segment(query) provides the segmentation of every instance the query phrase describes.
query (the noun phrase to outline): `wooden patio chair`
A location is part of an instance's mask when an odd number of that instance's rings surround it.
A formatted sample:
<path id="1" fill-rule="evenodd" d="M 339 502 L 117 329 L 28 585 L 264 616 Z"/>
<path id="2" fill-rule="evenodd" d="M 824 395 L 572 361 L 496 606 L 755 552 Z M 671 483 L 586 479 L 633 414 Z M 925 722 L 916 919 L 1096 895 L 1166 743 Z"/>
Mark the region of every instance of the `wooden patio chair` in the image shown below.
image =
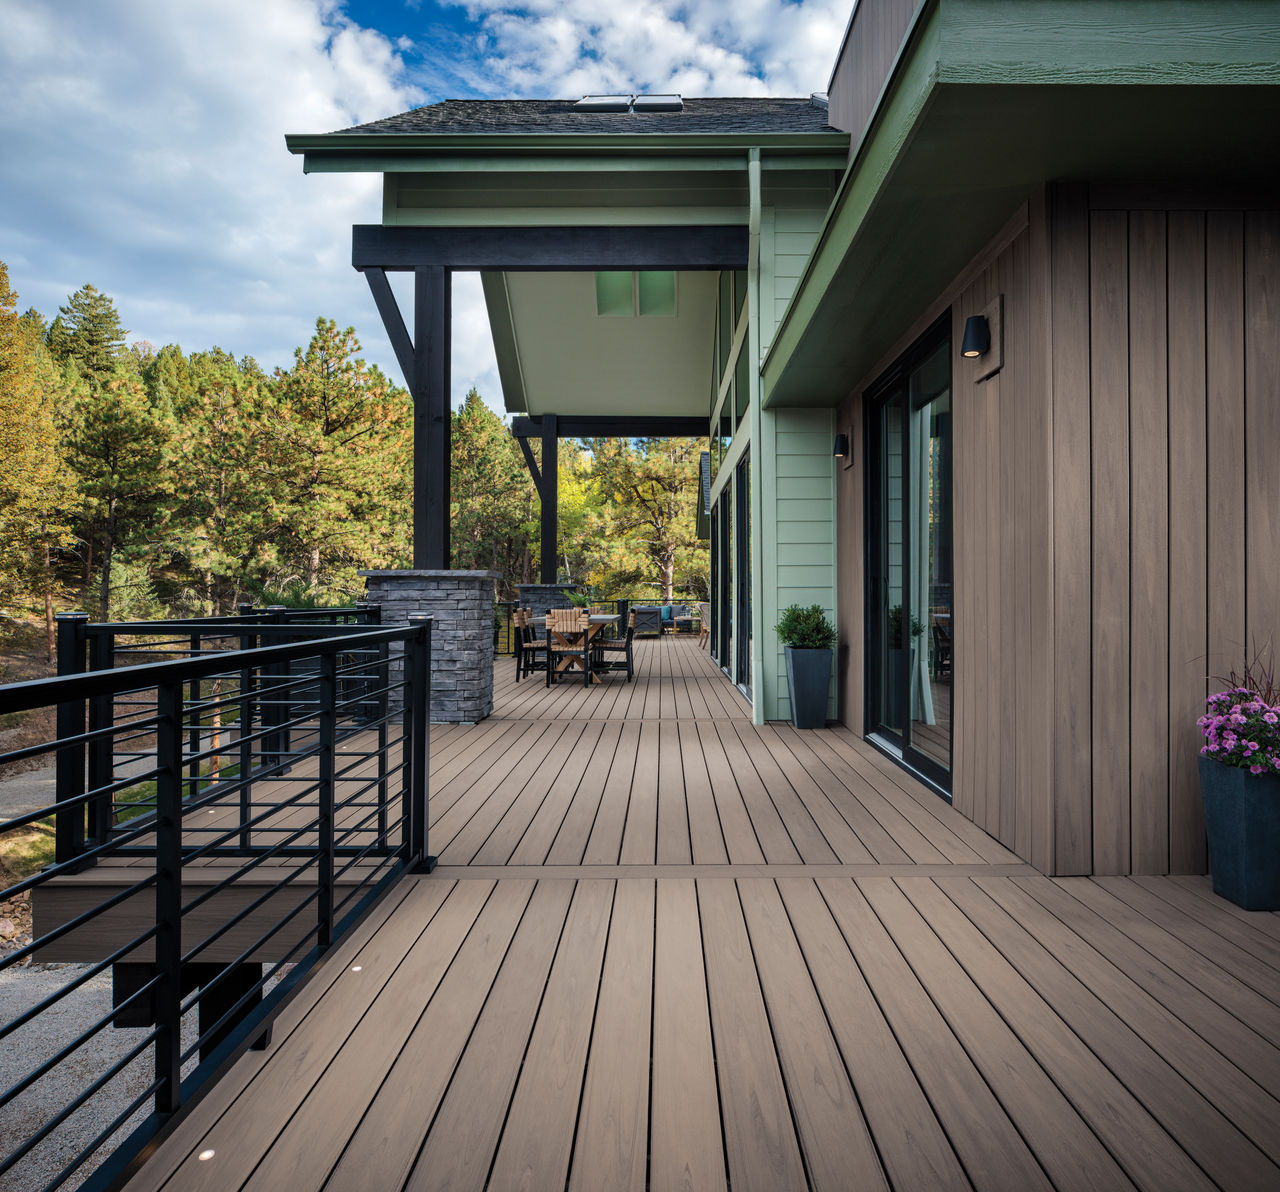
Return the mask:
<path id="1" fill-rule="evenodd" d="M 513 616 L 513 627 L 515 635 L 516 681 L 536 670 L 546 671 L 549 666 L 547 637 L 545 631 L 538 638 L 536 627 L 533 623 L 531 609 L 514 609 Z"/>
<path id="2" fill-rule="evenodd" d="M 698 602 L 697 606 L 699 611 L 699 626 L 697 644 L 705 648 L 709 642 L 710 628 L 710 602 Z"/>
<path id="3" fill-rule="evenodd" d="M 635 636 L 636 620 L 636 612 L 631 612 L 628 617 L 627 627 L 624 636 L 612 638 L 598 637 L 592 642 L 592 666 L 597 671 L 625 671 L 628 682 L 632 681 L 634 673 L 633 641 Z"/>
<path id="4" fill-rule="evenodd" d="M 592 675 L 590 654 L 589 613 L 587 609 L 548 609 L 546 625 L 548 660 L 546 685 L 549 686 L 558 673 L 562 673 L 559 668 L 566 658 L 580 658 L 584 685 L 590 685 Z"/>

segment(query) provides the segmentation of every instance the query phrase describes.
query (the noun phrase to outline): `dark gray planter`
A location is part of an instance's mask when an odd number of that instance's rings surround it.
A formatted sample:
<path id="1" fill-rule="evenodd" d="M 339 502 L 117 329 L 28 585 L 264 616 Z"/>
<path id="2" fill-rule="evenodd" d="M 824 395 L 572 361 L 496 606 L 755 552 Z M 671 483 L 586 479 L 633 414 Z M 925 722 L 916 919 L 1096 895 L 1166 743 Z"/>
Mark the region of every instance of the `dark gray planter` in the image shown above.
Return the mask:
<path id="1" fill-rule="evenodd" d="M 1227 766 L 1201 754 L 1198 762 L 1214 892 L 1246 910 L 1280 910 L 1280 774 L 1274 772 L 1255 775 L 1243 768 Z"/>
<path id="2" fill-rule="evenodd" d="M 785 650 L 787 682 L 794 727 L 806 729 L 825 727 L 833 653 L 831 649 L 803 649 L 787 646 Z"/>

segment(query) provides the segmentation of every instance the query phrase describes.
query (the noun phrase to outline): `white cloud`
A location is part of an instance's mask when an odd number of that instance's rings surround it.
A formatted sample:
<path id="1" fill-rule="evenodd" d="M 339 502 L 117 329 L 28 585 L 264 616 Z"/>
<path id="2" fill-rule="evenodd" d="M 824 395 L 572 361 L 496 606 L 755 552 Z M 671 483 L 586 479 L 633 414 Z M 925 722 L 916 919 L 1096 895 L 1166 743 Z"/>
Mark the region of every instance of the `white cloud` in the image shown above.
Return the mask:
<path id="1" fill-rule="evenodd" d="M 598 0 L 531 0 L 517 6 L 497 0 L 454 0 L 481 24 L 488 37 L 481 51 L 481 73 L 489 87 L 524 96 L 570 96 L 595 91 L 627 90 L 678 91 L 687 95 L 803 95 L 824 89 L 850 12 L 851 0 L 808 0 L 803 4 L 778 0 L 739 0 L 731 6 L 719 0 L 683 3 L 672 0 L 637 0 L 624 4 L 603 4 Z"/>

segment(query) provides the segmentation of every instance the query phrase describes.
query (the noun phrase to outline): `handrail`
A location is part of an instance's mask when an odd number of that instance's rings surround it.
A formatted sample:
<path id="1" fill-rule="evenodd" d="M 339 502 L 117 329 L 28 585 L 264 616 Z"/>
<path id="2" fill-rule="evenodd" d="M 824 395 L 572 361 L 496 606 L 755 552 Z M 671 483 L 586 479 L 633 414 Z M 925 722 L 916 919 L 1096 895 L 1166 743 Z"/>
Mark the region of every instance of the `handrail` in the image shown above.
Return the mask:
<path id="1" fill-rule="evenodd" d="M 306 640 L 199 652 L 188 658 L 77 673 L 0 687 L 0 714 L 58 707 L 58 733 L 39 748 L 23 746 L 23 757 L 43 752 L 58 759 L 57 802 L 0 824 L 0 837 L 52 821 L 55 862 L 0 891 L 0 898 L 55 896 L 73 873 L 96 866 L 105 874 L 100 886 L 76 877 L 74 890 L 95 889 L 92 905 L 50 903 L 39 937 L 0 958 L 0 968 L 93 945 L 100 949 L 91 970 L 121 976 L 112 1007 L 0 1090 L 0 1114 L 25 1123 L 11 1151 L 0 1154 L 0 1179 L 24 1179 L 27 1156 L 58 1146 L 62 1125 L 100 1095 L 114 1074 L 151 1056 L 146 1091 L 116 1124 L 149 1098 L 153 1112 L 91 1180 L 90 1188 L 114 1181 L 163 1126 L 219 1068 L 262 1036 L 307 967 L 317 962 L 399 874 L 433 868 L 427 849 L 431 618 L 411 618 L 407 627 L 271 625 L 240 620 L 199 627 L 200 640 L 256 641 L 278 629 Z M 82 1084 L 52 1116 L 19 1111 L 27 1090 L 49 1072 L 71 1062 Z M 24 1056 L 23 1035 L 89 979 L 70 970 L 64 987 L 0 1026 L 0 1048 Z M 147 1032 L 108 1070 L 91 1043 L 114 1024 L 147 1026 Z M 147 782 L 139 802 L 128 802 L 129 778 L 114 774 L 113 743 L 129 739 L 134 783 Z M 99 1152 L 110 1131 L 77 1152 L 54 1182 L 61 1181 Z M 123 694 L 148 714 L 116 724 L 111 704 Z M 271 991 L 267 963 L 296 966 Z M 183 1040 L 183 1015 L 200 1015 L 195 1041 Z M 214 728 L 208 723 L 213 711 L 238 717 Z M 77 616 L 65 632 L 82 636 L 86 620 Z M 86 708 L 100 723 L 86 733 Z"/>

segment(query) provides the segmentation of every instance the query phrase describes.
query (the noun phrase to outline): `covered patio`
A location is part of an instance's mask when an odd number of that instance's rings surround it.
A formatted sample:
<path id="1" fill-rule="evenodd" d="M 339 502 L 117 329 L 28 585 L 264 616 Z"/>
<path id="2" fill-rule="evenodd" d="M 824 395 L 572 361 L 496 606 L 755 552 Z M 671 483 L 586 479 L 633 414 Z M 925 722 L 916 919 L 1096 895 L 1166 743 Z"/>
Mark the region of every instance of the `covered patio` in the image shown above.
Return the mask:
<path id="1" fill-rule="evenodd" d="M 269 1049 L 245 1054 L 161 1143 L 129 1188 L 690 1188 L 1265 1189 L 1280 1183 L 1280 915 L 1243 913 L 1213 897 L 1204 878 L 1044 878 L 842 727 L 802 733 L 780 724 L 753 726 L 744 700 L 694 643 L 677 638 L 641 643 L 637 679 L 586 687 L 515 681 L 511 660 L 497 662 L 494 715 L 479 725 L 436 727 L 431 748 L 431 847 L 441 861 L 433 875 L 403 877 L 359 928 L 332 952 L 278 1019 Z"/>

